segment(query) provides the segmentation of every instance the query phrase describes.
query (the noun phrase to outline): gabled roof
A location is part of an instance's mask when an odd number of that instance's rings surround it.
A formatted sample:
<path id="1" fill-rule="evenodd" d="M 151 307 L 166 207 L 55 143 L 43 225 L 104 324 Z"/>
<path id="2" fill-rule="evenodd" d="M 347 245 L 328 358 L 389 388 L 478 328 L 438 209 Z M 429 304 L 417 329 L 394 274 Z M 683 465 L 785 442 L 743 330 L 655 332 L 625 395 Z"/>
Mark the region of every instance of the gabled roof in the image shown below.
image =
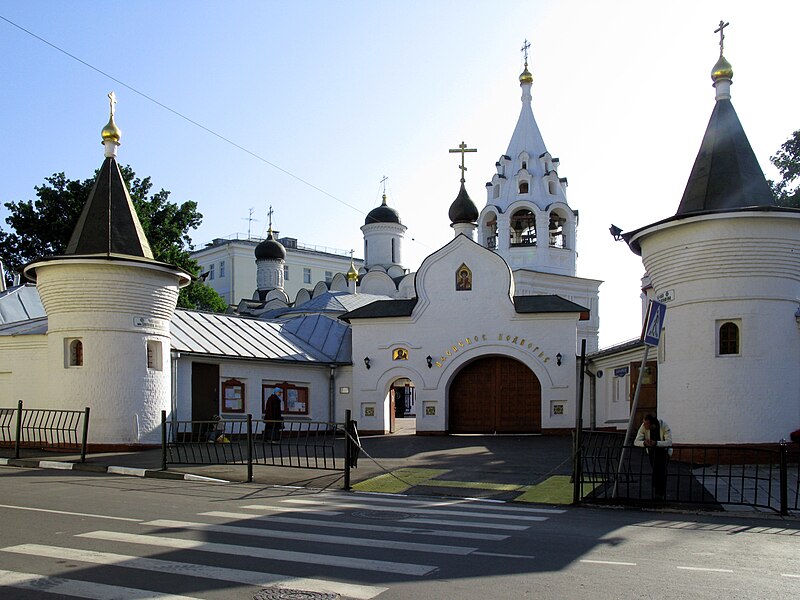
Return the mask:
<path id="1" fill-rule="evenodd" d="M 411 299 L 399 299 L 379 300 L 339 316 L 340 319 L 349 322 L 350 319 L 361 319 L 410 316 L 417 302 L 417 298 Z"/>
<path id="2" fill-rule="evenodd" d="M 284 324 L 222 314 L 197 312 L 177 309 L 171 321 L 172 349 L 180 352 L 234 358 L 272 360 L 300 363 L 321 363 L 328 364 L 336 361 L 334 356 L 329 356 L 284 328 Z"/>
<path id="3" fill-rule="evenodd" d="M 65 251 L 65 255 L 81 255 L 114 254 L 153 259 L 153 253 L 145 236 L 116 161 L 113 157 L 106 157 L 96 178 L 94 186 L 85 205 Z"/>
<path id="4" fill-rule="evenodd" d="M 297 313 L 332 313 L 339 314 L 354 310 L 358 308 L 380 300 L 386 300 L 387 296 L 371 294 L 353 294 L 348 291 L 328 291 L 314 297 L 309 301 L 299 306 L 290 308 L 281 312 L 281 315 L 289 315 Z"/>

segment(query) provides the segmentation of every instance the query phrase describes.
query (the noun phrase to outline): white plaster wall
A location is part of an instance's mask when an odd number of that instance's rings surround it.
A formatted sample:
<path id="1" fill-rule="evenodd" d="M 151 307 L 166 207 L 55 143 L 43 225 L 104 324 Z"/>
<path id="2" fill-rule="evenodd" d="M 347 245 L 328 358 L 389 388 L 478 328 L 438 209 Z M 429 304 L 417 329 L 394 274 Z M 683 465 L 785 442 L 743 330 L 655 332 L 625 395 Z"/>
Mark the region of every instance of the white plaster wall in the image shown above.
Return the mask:
<path id="1" fill-rule="evenodd" d="M 367 225 L 361 227 L 364 236 L 365 246 L 365 267 L 379 265 L 387 268 L 393 265 L 402 265 L 402 240 L 406 227 L 401 224 L 393 223 L 376 223 Z M 392 243 L 394 239 L 394 261 L 392 257 Z"/>
<path id="2" fill-rule="evenodd" d="M 288 419 L 330 422 L 329 401 L 329 392 L 330 370 L 328 365 L 296 365 L 229 359 L 222 359 L 218 357 L 182 355 L 178 360 L 177 410 L 176 420 L 192 420 L 191 385 L 192 362 L 215 363 L 220 365 L 220 384 L 227 379 L 236 379 L 245 383 L 245 413 L 228 413 L 221 410 L 221 400 L 219 414 L 225 419 L 245 419 L 247 413 L 252 414 L 254 419 L 260 419 L 262 415 L 262 384 L 286 381 L 295 385 L 309 388 L 309 415 L 283 415 Z M 337 367 L 335 377 L 335 416 L 338 423 L 344 421 L 344 410 L 351 407 L 352 383 L 351 369 L 347 367 Z M 339 387 L 350 387 L 351 393 L 344 395 L 339 393 Z"/>
<path id="3" fill-rule="evenodd" d="M 353 380 L 357 395 L 353 403 L 358 412 L 360 430 L 388 431 L 389 421 L 385 399 L 392 382 L 401 377 L 411 378 L 416 387 L 417 431 L 441 432 L 447 429 L 446 397 L 449 383 L 458 370 L 471 361 L 484 356 L 505 355 L 523 362 L 535 373 L 542 386 L 542 429 L 567 428 L 574 424 L 575 388 L 575 372 L 576 314 L 545 315 L 516 314 L 509 294 L 513 287 L 510 269 L 500 257 L 463 236 L 459 236 L 425 260 L 417 275 L 418 302 L 411 317 L 353 320 Z M 463 262 L 474 272 L 472 292 L 455 291 L 455 273 Z M 393 361 L 392 351 L 396 346 L 409 350 L 409 360 Z M 551 415 L 552 402 L 564 403 L 564 415 Z M 375 414 L 371 417 L 364 412 L 366 407 L 374 408 Z M 562 365 L 557 367 L 555 356 L 562 353 Z M 426 407 L 435 407 L 435 415 L 426 414 Z M 432 367 L 428 368 L 426 361 L 428 354 L 432 357 Z M 370 357 L 370 369 L 366 368 L 363 359 Z"/>
<path id="4" fill-rule="evenodd" d="M 15 408 L 19 400 L 23 400 L 26 408 L 51 408 L 52 402 L 48 383 L 47 362 L 47 337 L 43 335 L 22 335 L 18 336 L 0 336 L 0 408 Z"/>
<path id="5" fill-rule="evenodd" d="M 674 299 L 667 304 L 665 338 L 662 342 L 664 359 L 659 376 L 659 412 L 687 443 L 741 443 L 776 442 L 800 425 L 800 330 L 795 318 L 800 296 L 800 215 L 771 212 L 749 212 L 699 217 L 658 226 L 641 234 L 642 257 L 656 295 L 669 291 Z M 740 320 L 740 356 L 717 356 L 716 325 L 719 320 Z"/>
<path id="6" fill-rule="evenodd" d="M 90 444 L 156 444 L 160 442 L 159 428 L 162 410 L 169 410 L 171 379 L 169 364 L 169 323 L 177 298 L 180 275 L 170 269 L 128 262 L 99 260 L 61 260 L 41 263 L 36 267 L 37 287 L 48 317 L 48 349 L 46 363 L 50 379 L 49 396 L 53 407 L 75 410 L 90 406 Z M 66 339 L 81 338 L 83 345 L 83 366 L 71 367 L 67 364 Z M 147 340 L 161 343 L 161 370 L 147 367 Z"/>

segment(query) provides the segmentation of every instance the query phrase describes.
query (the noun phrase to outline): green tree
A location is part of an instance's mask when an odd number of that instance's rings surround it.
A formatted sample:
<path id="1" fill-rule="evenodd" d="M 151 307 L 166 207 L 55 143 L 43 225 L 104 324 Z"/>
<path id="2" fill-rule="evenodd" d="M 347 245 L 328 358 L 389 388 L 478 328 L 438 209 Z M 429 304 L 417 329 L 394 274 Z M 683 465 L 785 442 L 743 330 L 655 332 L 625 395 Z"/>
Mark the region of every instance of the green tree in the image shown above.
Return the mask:
<path id="1" fill-rule="evenodd" d="M 778 182 L 768 181 L 775 195 L 778 205 L 793 208 L 800 208 L 800 130 L 793 133 L 790 137 L 770 159 L 772 163 L 778 170 L 782 179 Z"/>
<path id="2" fill-rule="evenodd" d="M 63 254 L 97 175 L 84 181 L 68 180 L 62 172 L 45 178 L 45 183 L 35 187 L 37 199 L 4 203 L 10 214 L 5 220 L 13 231 L 7 232 L 0 229 L 0 257 L 8 272 L 18 272 L 26 264 L 41 257 Z M 170 192 L 163 189 L 152 194 L 151 177 L 139 178 L 128 165 L 120 168 L 147 239 L 150 243 L 155 259 L 179 267 L 197 276 L 200 271 L 199 265 L 188 255 L 192 247 L 189 232 L 200 225 L 203 217 L 192 200 L 179 205 L 168 200 Z M 227 304 L 214 289 L 199 281 L 195 281 L 180 291 L 178 307 L 221 312 L 227 309 Z"/>

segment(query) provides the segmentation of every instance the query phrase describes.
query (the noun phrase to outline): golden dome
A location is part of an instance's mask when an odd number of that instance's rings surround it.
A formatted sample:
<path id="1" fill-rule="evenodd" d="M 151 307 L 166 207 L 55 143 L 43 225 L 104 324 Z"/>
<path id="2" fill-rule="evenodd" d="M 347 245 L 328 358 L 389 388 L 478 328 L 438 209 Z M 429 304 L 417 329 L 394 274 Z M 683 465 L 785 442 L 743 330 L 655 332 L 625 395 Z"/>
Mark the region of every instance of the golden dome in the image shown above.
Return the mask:
<path id="1" fill-rule="evenodd" d="M 524 71 L 520 74 L 519 79 L 521 84 L 530 84 L 534 81 L 532 75 L 529 71 L 527 61 L 525 63 Z"/>
<path id="2" fill-rule="evenodd" d="M 720 79 L 732 79 L 733 71 L 731 64 L 721 55 L 712 69 L 711 76 L 712 80 L 715 82 Z"/>
<path id="3" fill-rule="evenodd" d="M 103 129 L 101 133 L 103 142 L 108 141 L 113 141 L 118 143 L 121 137 L 121 130 L 117 126 L 114 121 L 113 115 L 111 115 L 109 121 Z"/>
<path id="4" fill-rule="evenodd" d="M 348 281 L 357 281 L 359 275 L 353 263 L 352 258 L 350 268 L 346 274 Z"/>

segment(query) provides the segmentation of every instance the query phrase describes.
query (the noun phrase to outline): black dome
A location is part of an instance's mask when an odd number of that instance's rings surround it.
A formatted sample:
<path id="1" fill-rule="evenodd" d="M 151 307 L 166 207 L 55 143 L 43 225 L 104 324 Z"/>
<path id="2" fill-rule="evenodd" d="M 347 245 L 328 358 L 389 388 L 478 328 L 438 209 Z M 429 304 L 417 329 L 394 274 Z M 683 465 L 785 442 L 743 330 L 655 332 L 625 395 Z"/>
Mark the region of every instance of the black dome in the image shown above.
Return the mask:
<path id="1" fill-rule="evenodd" d="M 285 259 L 286 251 L 283 245 L 279 241 L 274 240 L 272 232 L 270 231 L 266 240 L 263 241 L 256 246 L 254 253 L 256 259 Z"/>
<path id="2" fill-rule="evenodd" d="M 479 217 L 479 212 L 476 206 L 469 196 L 466 190 L 463 181 L 458 196 L 449 208 L 448 215 L 452 223 L 475 223 Z"/>
<path id="3" fill-rule="evenodd" d="M 401 224 L 400 218 L 398 212 L 386 204 L 386 197 L 384 194 L 382 205 L 369 212 L 365 220 L 365 225 L 380 223 L 394 223 Z"/>

